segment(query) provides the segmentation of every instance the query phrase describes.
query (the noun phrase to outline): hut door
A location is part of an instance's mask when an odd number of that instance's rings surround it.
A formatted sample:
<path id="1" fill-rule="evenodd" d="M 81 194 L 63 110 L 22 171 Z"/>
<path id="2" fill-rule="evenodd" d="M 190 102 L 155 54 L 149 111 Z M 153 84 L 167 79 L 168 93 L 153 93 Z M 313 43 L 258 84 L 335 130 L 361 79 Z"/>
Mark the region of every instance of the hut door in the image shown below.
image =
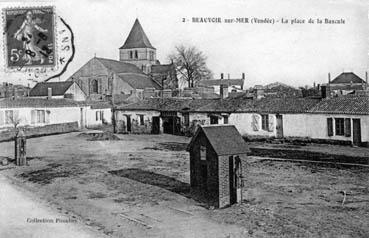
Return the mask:
<path id="1" fill-rule="evenodd" d="M 280 114 L 276 115 L 276 134 L 277 138 L 283 138 L 283 124 L 282 115 L 278 115 Z"/>
<path id="2" fill-rule="evenodd" d="M 131 116 L 129 115 L 124 115 L 126 116 L 127 126 L 127 132 L 131 132 Z"/>
<path id="3" fill-rule="evenodd" d="M 160 132 L 160 118 L 158 117 L 152 117 L 152 134 L 159 134 Z"/>
<path id="4" fill-rule="evenodd" d="M 236 157 L 230 156 L 229 159 L 229 167 L 230 195 L 230 204 L 238 203 L 241 199 L 241 180 L 240 182 L 241 176 L 241 162 L 239 157 L 237 155 Z"/>
<path id="5" fill-rule="evenodd" d="M 361 142 L 361 130 L 360 119 L 353 119 L 353 144 L 357 146 L 360 146 Z"/>

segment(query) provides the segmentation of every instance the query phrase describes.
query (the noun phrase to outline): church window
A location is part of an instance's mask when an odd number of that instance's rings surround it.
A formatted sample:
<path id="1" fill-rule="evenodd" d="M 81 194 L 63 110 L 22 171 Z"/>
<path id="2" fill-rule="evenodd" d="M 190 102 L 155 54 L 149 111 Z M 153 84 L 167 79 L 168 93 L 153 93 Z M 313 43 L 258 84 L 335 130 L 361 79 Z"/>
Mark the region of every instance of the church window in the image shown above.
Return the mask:
<path id="1" fill-rule="evenodd" d="M 138 52 L 139 51 L 135 50 L 135 59 L 138 59 Z"/>
<path id="2" fill-rule="evenodd" d="M 91 89 L 92 93 L 98 93 L 98 81 L 97 80 L 93 80 L 92 83 L 91 88 L 92 86 L 92 91 Z"/>

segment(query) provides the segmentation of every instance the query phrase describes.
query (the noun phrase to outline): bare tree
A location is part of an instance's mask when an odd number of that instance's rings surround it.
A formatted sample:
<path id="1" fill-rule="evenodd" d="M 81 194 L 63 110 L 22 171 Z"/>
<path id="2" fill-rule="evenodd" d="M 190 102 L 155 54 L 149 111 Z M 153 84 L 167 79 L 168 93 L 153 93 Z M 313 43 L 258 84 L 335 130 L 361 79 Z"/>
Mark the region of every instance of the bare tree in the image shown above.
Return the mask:
<path id="1" fill-rule="evenodd" d="M 199 50 L 193 46 L 189 46 L 187 47 L 183 45 L 175 46 L 175 50 L 171 55 L 170 53 L 169 59 L 176 65 L 177 71 L 179 74 L 179 78 L 184 81 L 188 83 L 188 87 L 194 87 L 199 80 L 208 79 L 212 77 L 212 73 L 206 65 L 206 61 L 207 57 Z"/>

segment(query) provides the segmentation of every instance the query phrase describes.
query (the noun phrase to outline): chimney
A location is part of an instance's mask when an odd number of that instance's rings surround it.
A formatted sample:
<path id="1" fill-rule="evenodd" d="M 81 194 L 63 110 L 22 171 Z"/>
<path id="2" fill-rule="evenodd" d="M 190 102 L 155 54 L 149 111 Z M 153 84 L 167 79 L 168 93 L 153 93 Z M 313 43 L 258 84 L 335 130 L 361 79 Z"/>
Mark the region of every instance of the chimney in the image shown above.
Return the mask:
<path id="1" fill-rule="evenodd" d="M 52 88 L 48 88 L 48 94 L 47 99 L 52 99 Z"/>
<path id="2" fill-rule="evenodd" d="M 220 75 L 220 79 L 223 79 L 224 78 L 224 74 L 222 72 Z"/>
<path id="3" fill-rule="evenodd" d="M 242 78 L 244 81 L 245 77 L 245 73 L 242 73 Z"/>
<path id="4" fill-rule="evenodd" d="M 227 98 L 228 96 L 228 85 L 224 84 L 221 84 L 220 87 L 220 95 L 221 99 Z"/>
<path id="5" fill-rule="evenodd" d="M 331 82 L 331 76 L 329 72 L 328 74 L 328 84 L 332 83 Z"/>
<path id="6" fill-rule="evenodd" d="M 230 74 L 228 72 L 228 81 L 230 78 Z"/>
<path id="7" fill-rule="evenodd" d="M 314 90 L 316 87 L 316 83 L 314 81 L 313 86 Z"/>

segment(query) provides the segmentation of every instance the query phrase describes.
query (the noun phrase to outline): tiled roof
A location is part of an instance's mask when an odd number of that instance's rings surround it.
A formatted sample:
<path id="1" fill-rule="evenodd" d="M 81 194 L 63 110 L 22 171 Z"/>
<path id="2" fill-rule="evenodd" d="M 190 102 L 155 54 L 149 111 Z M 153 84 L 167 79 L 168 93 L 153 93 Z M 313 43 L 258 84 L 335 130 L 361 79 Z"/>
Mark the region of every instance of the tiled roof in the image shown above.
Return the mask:
<path id="1" fill-rule="evenodd" d="M 123 105 L 117 106 L 117 109 L 124 110 L 145 110 L 168 111 L 193 111 L 217 99 L 188 99 L 166 98 L 151 98 L 149 99 L 143 100 L 139 102 L 127 105 Z"/>
<path id="2" fill-rule="evenodd" d="M 123 61 L 111 60 L 113 59 L 99 58 L 95 58 L 100 62 L 107 68 L 115 72 L 116 73 L 134 73 L 143 74 L 142 70 L 141 70 L 136 66 L 132 64 L 121 62 Z"/>
<path id="3" fill-rule="evenodd" d="M 151 44 L 142 27 L 138 19 L 136 19 L 132 28 L 124 44 L 118 49 L 122 49 L 141 48 L 150 48 L 155 49 Z"/>
<path id="4" fill-rule="evenodd" d="M 232 97 L 214 102 L 197 109 L 197 111 L 202 112 L 248 112 L 271 113 L 298 113 L 305 112 L 311 108 L 319 102 L 319 99 L 301 98 L 282 98 L 268 97 L 256 100 L 251 98 L 246 95 L 243 95 L 238 97 Z"/>
<path id="5" fill-rule="evenodd" d="M 233 85 L 242 86 L 243 86 L 244 82 L 244 80 L 242 79 L 213 79 L 211 80 L 203 80 L 199 81 L 198 85 L 209 86 L 216 86 L 221 84 L 225 84 L 229 86 Z"/>
<path id="6" fill-rule="evenodd" d="M 72 81 L 65 81 L 61 82 L 47 82 L 37 83 L 30 91 L 30 96 L 47 96 L 48 94 L 48 88 L 51 88 L 52 90 L 52 95 L 55 96 L 60 96 L 65 94 L 65 93 L 70 87 L 74 82 Z"/>
<path id="7" fill-rule="evenodd" d="M 151 68 L 151 73 L 153 74 L 158 73 L 163 74 L 161 73 L 166 73 L 172 71 L 174 69 L 174 65 L 172 64 L 167 64 L 165 65 L 152 65 Z"/>
<path id="8" fill-rule="evenodd" d="M 136 89 L 141 89 L 150 88 L 161 89 L 161 86 L 146 75 L 142 74 L 133 74 L 121 73 L 123 74 L 118 74 L 119 78 L 126 82 L 131 86 Z"/>
<path id="9" fill-rule="evenodd" d="M 331 84 L 350 84 L 351 82 L 354 83 L 365 83 L 365 81 L 355 74 L 351 72 L 344 72 L 331 81 Z"/>
<path id="10" fill-rule="evenodd" d="M 247 145 L 238 131 L 235 126 L 231 125 L 213 125 L 209 126 L 200 126 L 196 132 L 188 146 L 187 150 L 191 150 L 191 149 L 196 141 L 197 136 L 201 133 L 204 133 L 209 142 L 214 150 L 218 156 L 226 155 L 230 155 L 245 154 L 249 152 Z"/>
<path id="11" fill-rule="evenodd" d="M 84 104 L 88 106 L 91 106 L 91 109 L 101 109 L 112 108 L 112 104 L 110 102 L 106 101 L 85 101 Z"/>
<path id="12" fill-rule="evenodd" d="M 308 112 L 314 113 L 345 114 L 358 114 L 369 115 L 369 96 L 360 96 L 348 95 L 346 96 L 341 96 L 323 100 L 314 107 Z"/>
<path id="13" fill-rule="evenodd" d="M 53 99 L 31 98 L 25 98 L 11 99 L 7 98 L 5 99 L 0 99 L 0 108 L 31 108 L 29 107 L 33 108 L 60 107 L 75 107 L 80 106 L 84 104 L 83 102 L 77 102 L 70 99 Z"/>
<path id="14" fill-rule="evenodd" d="M 254 112 L 267 113 L 301 113 L 306 112 L 318 103 L 321 99 L 305 98 L 283 98 L 268 97 L 257 100 L 252 100 L 247 103 L 241 104 L 240 108 L 236 111 Z"/>

